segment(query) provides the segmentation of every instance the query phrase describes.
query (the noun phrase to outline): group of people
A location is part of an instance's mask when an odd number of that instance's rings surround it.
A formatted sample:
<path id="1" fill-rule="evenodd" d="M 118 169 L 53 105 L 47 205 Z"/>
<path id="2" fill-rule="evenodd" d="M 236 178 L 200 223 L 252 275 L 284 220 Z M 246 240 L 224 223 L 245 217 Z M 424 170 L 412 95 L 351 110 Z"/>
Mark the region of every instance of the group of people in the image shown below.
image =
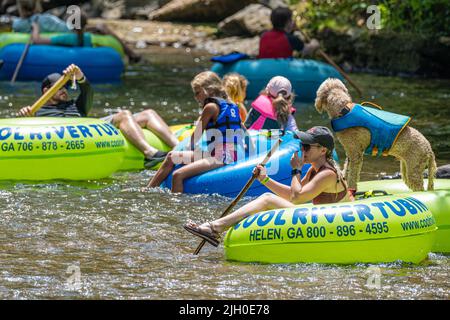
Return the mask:
<path id="1" fill-rule="evenodd" d="M 338 167 L 333 160 L 334 137 L 327 127 L 314 127 L 305 132 L 298 131 L 293 108 L 294 95 L 290 81 L 286 77 L 277 76 L 271 79 L 260 95 L 252 104 L 248 113 L 244 105 L 247 80 L 239 74 L 228 74 L 222 80 L 215 72 L 205 71 L 195 76 L 191 83 L 194 97 L 202 109 L 191 138 L 188 150 L 164 152 L 153 149 L 145 139 L 142 128 L 146 128 L 152 131 L 171 147 L 175 147 L 178 141 L 162 118 L 153 110 L 149 109 L 136 114 L 124 110 L 103 119 L 112 123 L 121 130 L 125 137 L 145 155 L 145 167 L 150 167 L 163 160 L 162 166 L 150 180 L 147 187 L 158 187 L 173 170 L 175 164 L 184 164 L 172 173 L 172 192 L 183 192 L 183 181 L 188 178 L 237 161 L 237 145 L 242 135 L 229 136 L 226 130 L 269 129 L 277 129 L 294 131 L 301 144 L 302 154 L 294 153 L 291 158 L 292 178 L 290 187 L 270 178 L 262 165 L 254 169 L 258 180 L 273 192 L 263 195 L 224 218 L 199 225 L 190 222 L 185 225 L 185 229 L 217 246 L 219 233 L 247 216 L 260 211 L 275 208 L 288 207 L 311 201 L 316 204 L 329 203 L 351 200 L 352 196 Z M 64 86 L 37 112 L 35 116 L 76 117 L 87 116 L 92 106 L 93 92 L 88 80 L 78 66 L 70 65 L 63 73 L 74 73 L 81 92 L 76 100 L 70 100 L 67 90 Z M 207 140 L 208 151 L 201 150 L 201 157 L 196 157 L 196 144 L 205 132 L 207 137 L 210 130 L 218 130 L 220 138 Z M 43 94 L 62 76 L 52 73 L 43 80 L 41 88 Z M 19 116 L 32 116 L 30 106 L 19 110 Z M 302 167 L 306 162 L 312 165 L 304 178 L 300 175 Z"/>
<path id="2" fill-rule="evenodd" d="M 247 81 L 243 76 L 235 73 L 226 75 L 222 80 L 215 72 L 205 71 L 196 75 L 191 83 L 194 97 L 201 108 L 201 113 L 196 122 L 196 127 L 190 139 L 188 150 L 164 152 L 156 150 L 145 139 L 142 128 L 150 130 L 173 149 L 179 142 L 164 120 L 153 110 L 149 109 L 136 114 L 123 110 L 104 118 L 119 128 L 126 138 L 142 152 L 145 158 L 145 167 L 150 168 L 162 161 L 161 167 L 149 181 L 148 187 L 158 187 L 172 171 L 172 192 L 183 192 L 183 181 L 188 178 L 237 161 L 237 147 L 243 135 L 228 135 L 227 129 L 241 132 L 250 129 L 277 129 L 293 131 L 301 144 L 301 156 L 296 152 L 291 156 L 292 178 L 290 186 L 279 183 L 268 176 L 265 168 L 259 165 L 253 170 L 259 182 L 273 192 L 265 194 L 225 217 L 214 221 L 201 224 L 189 222 L 183 227 L 188 231 L 204 239 L 216 247 L 219 243 L 220 233 L 247 216 L 260 211 L 274 208 L 291 207 L 297 204 L 311 201 L 316 204 L 353 200 L 338 166 L 333 160 L 334 139 L 330 130 L 325 127 L 314 127 L 305 132 L 298 131 L 293 104 L 295 97 L 290 81 L 286 77 L 278 76 L 272 78 L 247 110 L 244 104 Z M 315 41 L 305 45 L 291 34 L 293 26 L 292 13 L 289 9 L 280 8 L 273 10 L 271 17 L 274 29 L 262 35 L 259 58 L 285 58 L 291 56 L 294 50 L 303 50 L 312 51 L 319 46 Z M 92 108 L 93 92 L 88 80 L 80 68 L 71 64 L 63 73 L 74 74 L 81 92 L 76 100 L 70 100 L 67 90 L 64 86 L 37 112 L 35 116 L 76 117 L 86 117 Z M 89 35 L 77 29 L 77 35 L 59 36 L 45 40 L 39 36 L 45 19 L 39 19 L 32 24 L 34 43 L 86 45 L 90 44 Z M 47 76 L 42 82 L 41 89 L 44 94 L 60 78 L 60 74 L 55 73 Z M 196 144 L 206 132 L 208 149 L 198 158 Z M 19 116 L 32 116 L 30 106 L 20 109 Z M 312 165 L 305 176 L 301 178 L 301 169 L 306 162 Z M 184 164 L 179 168 L 173 171 L 175 164 Z M 218 134 L 207 135 L 214 130 Z M 22 22 L 17 24 L 23 27 L 26 23 Z"/>

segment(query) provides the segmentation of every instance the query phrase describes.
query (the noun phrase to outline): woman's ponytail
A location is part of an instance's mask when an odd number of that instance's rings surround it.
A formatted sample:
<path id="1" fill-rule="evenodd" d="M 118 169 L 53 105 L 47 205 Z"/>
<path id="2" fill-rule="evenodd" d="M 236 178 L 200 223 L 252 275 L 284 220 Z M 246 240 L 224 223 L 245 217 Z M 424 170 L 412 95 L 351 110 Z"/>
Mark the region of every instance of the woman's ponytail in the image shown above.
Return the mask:
<path id="1" fill-rule="evenodd" d="M 336 172 L 338 178 L 338 182 L 341 181 L 345 189 L 348 189 L 348 186 L 344 176 L 340 168 L 338 163 L 334 160 L 332 150 L 327 150 L 326 155 L 326 160 L 329 165 L 333 167 Z"/>

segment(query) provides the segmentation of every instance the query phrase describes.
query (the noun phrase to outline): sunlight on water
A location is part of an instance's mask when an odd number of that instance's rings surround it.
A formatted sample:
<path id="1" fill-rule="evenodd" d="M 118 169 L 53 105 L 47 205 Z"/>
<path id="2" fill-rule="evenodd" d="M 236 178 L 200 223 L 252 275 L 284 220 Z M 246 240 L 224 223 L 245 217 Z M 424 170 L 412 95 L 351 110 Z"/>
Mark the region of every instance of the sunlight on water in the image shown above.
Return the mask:
<path id="1" fill-rule="evenodd" d="M 0 299 L 48 298 L 171 299 L 379 299 L 450 299 L 448 279 L 450 264 L 448 256 L 431 253 L 428 260 L 418 265 L 398 263 L 378 265 L 355 265 L 349 266 L 306 264 L 281 265 L 248 264 L 225 261 L 222 245 L 216 248 L 206 245 L 199 256 L 191 255 L 200 241 L 183 230 L 182 225 L 189 219 L 196 221 L 210 220 L 219 216 L 229 203 L 230 199 L 218 196 L 172 194 L 166 190 L 152 189 L 141 190 L 147 183 L 153 171 L 117 173 L 109 179 L 83 182 L 54 181 L 49 183 L 37 183 L 0 181 L 0 205 L 2 216 L 0 227 Z M 123 86 L 96 86 L 95 106 L 91 116 L 100 117 L 124 106 L 135 112 L 148 108 L 154 108 L 171 124 L 187 123 L 197 119 L 199 110 L 193 99 L 189 83 L 194 74 L 208 67 L 204 59 L 179 53 L 173 56 L 176 66 L 161 62 L 162 57 L 152 57 L 153 65 L 129 68 Z M 449 82 L 441 80 L 401 79 L 368 75 L 351 75 L 355 80 L 367 89 L 368 98 L 373 98 L 391 111 L 413 115 L 412 125 L 421 130 L 431 141 L 438 158 L 438 164 L 449 162 L 450 138 L 448 94 Z M 8 83 L 0 83 L 0 117 L 12 117 L 20 107 L 32 103 L 38 93 L 38 83 L 20 84 L 13 89 Z M 376 179 L 380 172 L 393 173 L 398 170 L 398 162 L 390 158 L 376 159 L 366 158 L 362 176 L 365 180 Z M 311 105 L 297 105 L 297 119 L 301 130 L 315 125 L 327 125 L 326 115 L 319 115 Z M 380 271 L 380 284 L 374 288 L 367 284 L 370 267 Z"/>

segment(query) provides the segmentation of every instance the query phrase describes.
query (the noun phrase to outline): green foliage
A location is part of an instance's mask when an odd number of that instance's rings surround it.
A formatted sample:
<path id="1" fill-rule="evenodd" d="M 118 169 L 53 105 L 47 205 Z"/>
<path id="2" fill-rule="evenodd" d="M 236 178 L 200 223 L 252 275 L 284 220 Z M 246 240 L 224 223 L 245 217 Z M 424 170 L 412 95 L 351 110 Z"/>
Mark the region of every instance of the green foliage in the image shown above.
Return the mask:
<path id="1" fill-rule="evenodd" d="M 302 26 L 315 32 L 319 32 L 325 28 L 329 28 L 339 31 L 345 31 L 351 28 L 363 28 L 367 30 L 365 23 L 370 14 L 366 12 L 368 5 L 377 5 L 380 10 L 382 30 L 401 32 L 412 32 L 420 34 L 441 36 L 450 34 L 450 2 L 447 0 L 388 0 L 370 1 L 338 0 L 334 1 L 330 0 L 291 0 L 290 2 L 300 17 L 300 22 Z"/>

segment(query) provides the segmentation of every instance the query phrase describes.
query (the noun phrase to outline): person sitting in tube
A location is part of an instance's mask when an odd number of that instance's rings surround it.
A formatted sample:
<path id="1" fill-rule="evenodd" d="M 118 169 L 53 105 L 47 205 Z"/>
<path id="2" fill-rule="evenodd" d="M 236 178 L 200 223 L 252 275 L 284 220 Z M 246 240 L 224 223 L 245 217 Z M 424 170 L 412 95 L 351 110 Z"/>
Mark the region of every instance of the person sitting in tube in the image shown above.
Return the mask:
<path id="1" fill-rule="evenodd" d="M 234 102 L 239 108 L 239 113 L 242 123 L 246 120 L 248 113 L 244 104 L 246 96 L 246 92 L 248 84 L 248 80 L 242 75 L 234 72 L 226 74 L 223 78 L 223 84 L 228 95 L 232 102 Z"/>
<path id="2" fill-rule="evenodd" d="M 144 154 L 144 167 L 149 168 L 154 166 L 165 159 L 167 152 L 160 151 L 149 145 L 145 138 L 142 128 L 146 128 L 152 131 L 171 147 L 177 145 L 178 141 L 162 118 L 152 109 L 148 109 L 136 114 L 132 114 L 129 110 L 122 110 L 115 114 L 100 119 L 111 123 L 115 126 L 120 129 L 124 136 L 139 150 Z M 80 94 L 76 100 L 70 100 L 66 87 L 62 87 L 46 104 L 36 112 L 35 116 L 48 117 L 86 117 L 91 109 L 93 104 L 93 97 L 94 93 L 92 87 L 80 68 L 73 63 L 62 72 L 65 73 L 74 73 L 75 77 L 80 89 Z M 58 73 L 52 73 L 43 80 L 41 86 L 41 91 L 43 94 L 49 90 L 51 86 L 59 80 L 62 75 Z M 28 116 L 33 116 L 31 110 L 31 106 L 26 106 L 19 110 L 18 115 L 23 117 Z"/>
<path id="3" fill-rule="evenodd" d="M 309 43 L 305 45 L 302 40 L 292 33 L 294 32 L 296 25 L 292 18 L 292 11 L 286 7 L 278 7 L 272 11 L 270 18 L 273 26 L 273 29 L 262 34 L 260 41 L 258 59 L 265 59 L 270 58 L 274 59 L 279 58 L 292 58 L 294 51 L 301 52 L 306 55 L 311 55 L 319 48 L 319 44 L 316 39 L 312 39 Z"/>
<path id="4" fill-rule="evenodd" d="M 43 9 L 42 2 L 41 0 L 16 0 L 19 17 L 13 17 L 12 22 L 12 32 L 30 33 L 32 30 L 32 23 L 38 23 L 41 32 L 48 33 L 54 32 L 59 33 L 70 32 L 70 29 L 67 27 L 66 22 L 54 15 L 49 13 L 42 13 Z"/>
<path id="5" fill-rule="evenodd" d="M 192 81 L 191 86 L 194 94 L 194 98 L 202 109 L 195 131 L 191 134 L 189 150 L 177 151 L 171 151 L 155 175 L 152 177 L 147 186 L 151 188 L 159 187 L 172 171 L 172 183 L 171 192 L 184 193 L 184 180 L 211 170 L 236 162 L 238 159 L 238 147 L 243 145 L 243 136 L 242 123 L 239 114 L 239 110 L 238 106 L 230 101 L 221 79 L 216 73 L 209 71 L 205 71 L 196 75 Z M 204 132 L 207 138 L 208 151 L 204 152 L 196 147 L 197 144 L 201 139 Z M 183 167 L 173 169 L 178 164 L 183 164 Z"/>
<path id="6" fill-rule="evenodd" d="M 296 131 L 296 137 L 300 140 L 302 152 L 301 158 L 296 151 L 292 156 L 290 162 L 292 169 L 292 178 L 290 186 L 282 184 L 270 178 L 264 166 L 258 165 L 253 172 L 258 174 L 257 179 L 274 193 L 265 193 L 232 213 L 222 218 L 201 224 L 197 224 L 190 221 L 183 226 L 189 232 L 205 240 L 213 246 L 218 246 L 221 233 L 245 218 L 258 212 L 275 209 L 292 207 L 296 205 L 312 201 L 314 205 L 350 201 L 354 199 L 340 170 L 332 156 L 332 151 L 334 147 L 334 139 L 330 130 L 325 127 L 316 126 L 305 132 Z M 301 168 L 308 163 L 312 165 L 302 180 L 301 176 Z"/>
<path id="7" fill-rule="evenodd" d="M 52 14 L 46 13 L 38 13 L 43 10 L 36 8 L 40 8 L 39 1 L 33 0 L 19 0 L 19 9 L 21 17 L 14 19 L 12 27 L 14 32 L 22 32 L 31 33 L 33 44 L 43 44 L 47 45 L 92 47 L 95 46 L 92 40 L 92 33 L 112 36 L 121 44 L 130 63 L 138 63 L 143 57 L 138 54 L 128 45 L 114 32 L 105 24 L 101 24 L 88 28 L 88 20 L 87 15 L 83 12 L 80 13 L 80 28 L 71 30 L 67 25 L 66 21 L 60 19 Z M 46 33 L 48 32 L 58 32 L 63 34 L 53 35 L 49 37 L 42 37 L 40 33 Z"/>
<path id="8" fill-rule="evenodd" d="M 295 110 L 292 105 L 295 97 L 292 91 L 292 86 L 290 82 L 287 78 L 280 76 L 276 76 L 271 79 L 264 90 L 260 94 L 260 96 L 252 102 L 251 107 L 244 124 L 247 129 L 257 130 L 266 129 L 279 129 L 291 131 L 294 131 L 298 129 L 294 116 Z"/>

